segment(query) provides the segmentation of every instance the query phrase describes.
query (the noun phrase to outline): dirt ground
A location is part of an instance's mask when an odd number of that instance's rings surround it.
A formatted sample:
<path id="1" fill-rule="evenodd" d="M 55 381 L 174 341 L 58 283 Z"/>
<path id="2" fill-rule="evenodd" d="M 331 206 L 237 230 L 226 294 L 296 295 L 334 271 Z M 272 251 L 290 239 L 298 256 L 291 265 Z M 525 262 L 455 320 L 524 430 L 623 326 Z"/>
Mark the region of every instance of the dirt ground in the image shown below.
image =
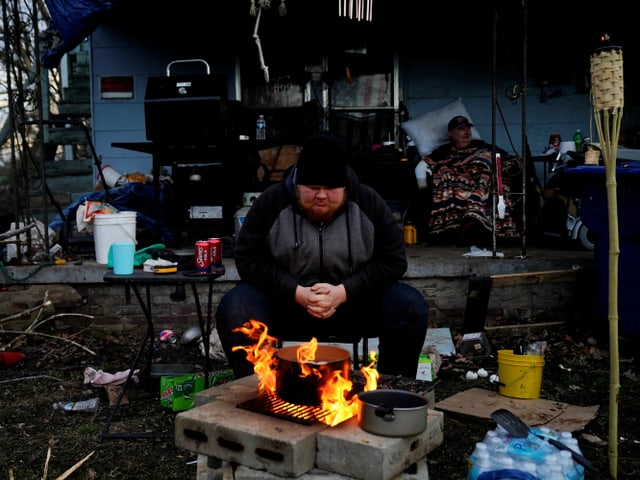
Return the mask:
<path id="1" fill-rule="evenodd" d="M 163 432 L 168 438 L 142 439 L 98 439 L 110 411 L 106 390 L 83 384 L 83 371 L 87 366 L 113 373 L 128 369 L 141 338 L 138 332 L 112 332 L 94 329 L 73 332 L 56 329 L 54 324 L 38 331 L 52 336 L 31 335 L 18 339 L 16 334 L 0 333 L 0 348 L 23 353 L 25 358 L 16 364 L 0 367 L 0 478 L 20 480 L 68 478 L 85 480 L 102 479 L 196 479 L 196 454 L 176 447 L 173 440 L 175 412 L 160 405 L 158 378 L 143 379 L 127 391 L 128 404 L 122 405 L 109 432 Z M 581 406 L 600 405 L 596 418 L 575 435 L 583 452 L 601 471 L 603 475 L 587 474 L 585 478 L 617 478 L 610 475 L 607 444 L 609 433 L 609 353 L 607 345 L 557 331 L 537 338 L 547 341 L 541 397 Z M 640 426 L 638 404 L 640 386 L 633 342 L 621 342 L 617 479 L 640 479 Z M 428 456 L 429 477 L 436 480 L 463 480 L 467 473 L 467 457 L 489 429 L 495 428 L 495 422 L 445 415 L 445 441 Z M 462 357 L 444 357 L 435 389 L 436 402 L 477 385 L 464 377 L 467 371 L 482 367 L 491 373 L 497 370 L 495 357 L 491 356 L 471 361 Z M 189 364 L 202 369 L 203 358 L 197 347 L 166 343 L 155 339 L 154 362 Z M 101 400 L 96 412 L 63 413 L 52 408 L 53 402 L 84 400 L 96 397 Z M 79 462 L 77 469 L 67 477 L 62 475 Z M 224 364 L 214 362 L 212 368 L 225 368 Z"/>

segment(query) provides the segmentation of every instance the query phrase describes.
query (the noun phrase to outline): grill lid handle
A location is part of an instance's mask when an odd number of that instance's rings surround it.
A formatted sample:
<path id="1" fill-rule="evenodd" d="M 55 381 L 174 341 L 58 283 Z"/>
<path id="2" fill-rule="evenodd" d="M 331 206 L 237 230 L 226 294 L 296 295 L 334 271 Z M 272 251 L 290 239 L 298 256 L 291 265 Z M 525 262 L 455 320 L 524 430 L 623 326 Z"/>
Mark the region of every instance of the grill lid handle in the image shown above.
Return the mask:
<path id="1" fill-rule="evenodd" d="M 170 72 L 171 68 L 171 66 L 177 63 L 181 63 L 200 62 L 204 64 L 206 68 L 206 74 L 209 75 L 210 73 L 210 67 L 208 63 L 204 60 L 202 59 L 183 59 L 179 60 L 175 60 L 169 63 L 166 68 L 166 76 L 169 77 L 171 76 Z"/>

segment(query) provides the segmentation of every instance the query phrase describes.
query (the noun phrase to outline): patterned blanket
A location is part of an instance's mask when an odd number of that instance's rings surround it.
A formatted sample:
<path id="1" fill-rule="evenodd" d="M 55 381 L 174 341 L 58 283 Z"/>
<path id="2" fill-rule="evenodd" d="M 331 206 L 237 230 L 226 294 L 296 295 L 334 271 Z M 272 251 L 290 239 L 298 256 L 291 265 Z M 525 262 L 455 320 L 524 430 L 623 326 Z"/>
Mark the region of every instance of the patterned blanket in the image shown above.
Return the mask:
<path id="1" fill-rule="evenodd" d="M 456 234 L 465 225 L 472 221 L 479 223 L 488 231 L 492 231 L 493 206 L 492 201 L 492 153 L 489 145 L 476 146 L 475 142 L 466 149 L 454 152 L 448 149 L 447 156 L 443 156 L 442 149 L 435 150 L 430 157 L 422 157 L 430 166 L 432 175 L 433 203 L 429 221 L 429 235 L 435 237 Z M 496 237 L 517 237 L 517 228 L 511 217 L 511 203 L 509 195 L 508 175 L 504 174 L 504 194 L 506 205 L 506 213 L 503 219 L 496 218 Z"/>

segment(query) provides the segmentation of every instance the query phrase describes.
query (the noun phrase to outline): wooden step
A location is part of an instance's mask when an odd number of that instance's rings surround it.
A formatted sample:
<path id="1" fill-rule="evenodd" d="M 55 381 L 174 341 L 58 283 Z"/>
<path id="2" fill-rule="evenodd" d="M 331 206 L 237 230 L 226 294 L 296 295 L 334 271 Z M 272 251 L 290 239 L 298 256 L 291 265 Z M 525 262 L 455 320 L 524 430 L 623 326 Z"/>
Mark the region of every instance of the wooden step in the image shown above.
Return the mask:
<path id="1" fill-rule="evenodd" d="M 86 175 L 93 176 L 93 161 L 90 159 L 75 159 L 71 160 L 51 161 L 45 162 L 45 172 L 48 178 L 58 176 L 71 176 Z"/>
<path id="2" fill-rule="evenodd" d="M 88 144 L 90 140 L 82 128 L 74 127 L 69 128 L 49 128 L 46 138 L 46 143 L 56 145 L 65 145 Z M 70 104 L 68 109 L 72 110 Z"/>

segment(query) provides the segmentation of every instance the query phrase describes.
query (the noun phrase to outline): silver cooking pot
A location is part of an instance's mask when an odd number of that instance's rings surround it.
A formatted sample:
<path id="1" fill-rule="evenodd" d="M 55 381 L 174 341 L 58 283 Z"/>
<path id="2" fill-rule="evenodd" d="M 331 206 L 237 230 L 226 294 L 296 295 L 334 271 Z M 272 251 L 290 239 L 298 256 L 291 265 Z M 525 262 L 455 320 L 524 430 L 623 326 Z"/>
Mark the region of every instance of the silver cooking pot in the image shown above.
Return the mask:
<path id="1" fill-rule="evenodd" d="M 383 436 L 400 437 L 417 435 L 423 432 L 427 427 L 428 409 L 428 402 L 426 398 L 418 394 L 406 391 L 390 389 L 386 390 L 372 390 L 358 394 L 359 403 L 357 412 L 358 424 L 365 431 Z"/>

